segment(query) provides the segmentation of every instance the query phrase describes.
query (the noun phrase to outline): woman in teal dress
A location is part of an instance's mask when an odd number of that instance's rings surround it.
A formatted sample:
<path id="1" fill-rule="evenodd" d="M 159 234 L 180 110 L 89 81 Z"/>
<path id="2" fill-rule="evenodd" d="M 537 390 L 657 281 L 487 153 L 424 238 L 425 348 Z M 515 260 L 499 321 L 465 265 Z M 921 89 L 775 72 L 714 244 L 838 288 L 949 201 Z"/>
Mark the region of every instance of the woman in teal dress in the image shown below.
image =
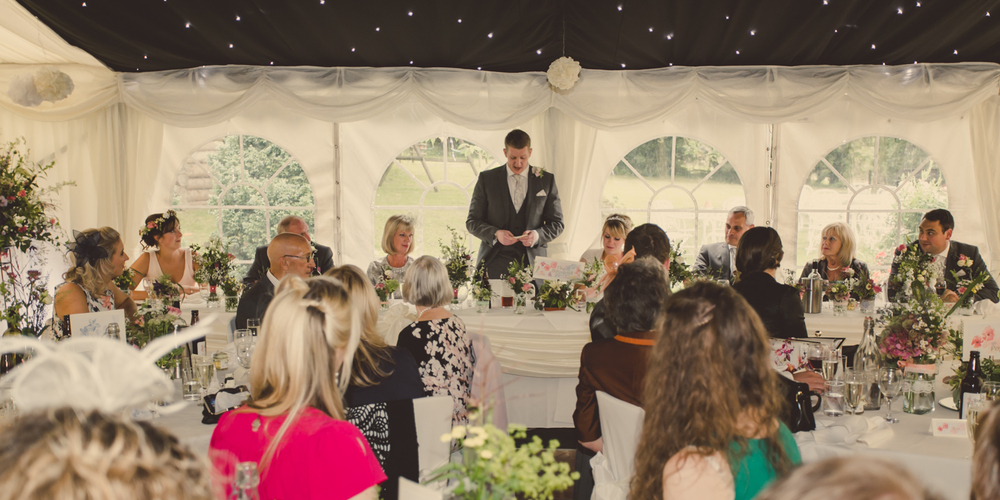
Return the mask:
<path id="1" fill-rule="evenodd" d="M 769 365 L 768 335 L 757 315 L 742 297 L 730 288 L 703 281 L 674 295 L 664 302 L 663 323 L 657 334 L 644 386 L 645 416 L 630 494 L 631 499 L 752 499 L 776 478 L 786 475 L 801 459 L 792 434 L 778 418 L 782 403 L 776 372 Z"/>

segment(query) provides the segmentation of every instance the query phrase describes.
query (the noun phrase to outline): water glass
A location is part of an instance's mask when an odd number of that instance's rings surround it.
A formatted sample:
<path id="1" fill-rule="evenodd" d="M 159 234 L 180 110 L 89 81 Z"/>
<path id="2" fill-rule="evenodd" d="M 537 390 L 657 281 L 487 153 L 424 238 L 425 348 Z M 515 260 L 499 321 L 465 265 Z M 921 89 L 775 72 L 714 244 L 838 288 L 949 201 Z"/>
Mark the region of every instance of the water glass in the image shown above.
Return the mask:
<path id="1" fill-rule="evenodd" d="M 844 398 L 845 382 L 838 380 L 828 380 L 825 385 L 825 391 L 823 396 L 824 414 L 833 417 L 838 417 L 844 415 Z"/>
<path id="2" fill-rule="evenodd" d="M 262 321 L 258 318 L 249 318 L 247 321 L 247 329 L 251 331 L 252 336 L 256 337 L 258 335 L 258 331 Z"/>
<path id="3" fill-rule="evenodd" d="M 1000 400 L 1000 382 L 986 381 L 983 386 L 981 393 L 983 394 L 983 398 L 989 401 L 994 402 Z"/>
<path id="4" fill-rule="evenodd" d="M 212 360 L 204 356 L 193 356 L 192 359 L 195 376 L 202 387 L 207 391 L 210 387 L 211 383 L 215 376 L 215 367 Z"/>
<path id="5" fill-rule="evenodd" d="M 237 359 L 242 367 L 247 369 L 250 367 L 250 363 L 255 344 L 255 338 L 249 329 L 240 329 L 235 332 L 235 343 Z"/>
<path id="6" fill-rule="evenodd" d="M 886 400 L 887 411 L 885 419 L 888 423 L 897 423 L 898 419 L 891 417 L 891 410 L 892 400 L 900 394 L 903 384 L 903 374 L 902 370 L 892 367 L 885 367 L 879 370 L 877 382 L 879 388 Z"/>
<path id="7" fill-rule="evenodd" d="M 182 393 L 183 399 L 190 401 L 199 401 L 201 398 L 201 385 L 196 376 L 194 366 L 181 366 L 181 376 L 183 392 Z"/>
<path id="8" fill-rule="evenodd" d="M 990 408 L 991 402 L 980 400 L 970 400 L 968 407 L 966 410 L 966 422 L 968 435 L 974 446 L 975 444 L 977 431 L 982 417 L 985 417 L 986 413 Z"/>
<path id="9" fill-rule="evenodd" d="M 822 374 L 824 379 L 828 381 L 834 379 L 840 362 L 840 352 L 835 349 L 824 347 L 824 353 L 822 365 Z"/>
<path id="10" fill-rule="evenodd" d="M 210 292 L 210 286 L 206 283 L 200 283 L 199 286 L 199 294 L 202 300 L 206 302 Z"/>

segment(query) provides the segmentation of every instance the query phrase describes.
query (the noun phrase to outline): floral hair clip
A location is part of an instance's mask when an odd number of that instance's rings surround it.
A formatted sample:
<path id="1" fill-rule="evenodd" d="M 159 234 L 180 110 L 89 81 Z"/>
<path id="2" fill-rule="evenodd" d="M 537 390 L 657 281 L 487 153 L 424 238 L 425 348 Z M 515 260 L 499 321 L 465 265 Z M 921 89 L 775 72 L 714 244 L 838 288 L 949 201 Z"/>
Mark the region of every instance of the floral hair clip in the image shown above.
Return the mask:
<path id="1" fill-rule="evenodd" d="M 162 214 L 157 218 L 149 222 L 141 229 L 139 233 L 141 237 L 144 237 L 154 230 L 158 230 L 162 233 L 163 225 L 169 220 L 176 219 L 176 212 L 172 210 L 169 210 Z"/>

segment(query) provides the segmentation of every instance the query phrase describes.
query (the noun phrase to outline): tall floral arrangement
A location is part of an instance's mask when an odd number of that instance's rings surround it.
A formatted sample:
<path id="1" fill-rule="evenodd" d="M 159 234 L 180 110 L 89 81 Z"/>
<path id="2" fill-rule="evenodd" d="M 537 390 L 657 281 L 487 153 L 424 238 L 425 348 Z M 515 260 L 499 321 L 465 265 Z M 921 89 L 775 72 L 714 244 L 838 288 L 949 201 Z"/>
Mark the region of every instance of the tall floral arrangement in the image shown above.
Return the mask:
<path id="1" fill-rule="evenodd" d="M 181 318 L 182 310 L 169 306 L 169 298 L 147 300 L 137 306 L 136 320 L 126 323 L 126 338 L 128 343 L 141 349 L 150 342 L 162 336 L 173 332 L 175 322 Z M 156 365 L 166 369 L 172 369 L 180 359 L 182 348 L 179 348 L 159 359 Z"/>
<path id="2" fill-rule="evenodd" d="M 576 301 L 574 297 L 574 292 L 576 288 L 574 282 L 566 282 L 559 280 L 545 280 L 542 285 L 541 288 L 535 298 L 535 308 L 539 310 L 546 308 L 569 308 L 575 310 L 574 305 Z"/>
<path id="3" fill-rule="evenodd" d="M 394 278 L 392 269 L 388 266 L 383 266 L 376 280 L 374 286 L 376 292 L 381 302 L 386 302 L 391 295 L 397 290 L 399 289 L 399 282 Z"/>
<path id="4" fill-rule="evenodd" d="M 59 183 L 47 188 L 41 187 L 40 182 L 46 179 L 48 171 L 54 166 L 54 162 L 44 165 L 29 160 L 27 152 L 22 150 L 24 139 L 19 139 L 7 144 L 0 154 L 0 271 L 0 320 L 6 321 L 9 329 L 35 336 L 41 335 L 48 314 L 46 310 L 52 300 L 47 291 L 48 277 L 41 272 L 45 265 L 44 247 L 62 245 L 62 234 L 53 212 L 55 207 L 51 199 L 56 192 L 70 183 Z"/>
<path id="5" fill-rule="evenodd" d="M 857 276 L 852 276 L 846 280 L 851 293 L 853 293 L 861 300 L 874 300 L 878 294 L 882 292 L 882 288 L 868 272 L 862 272 Z"/>
<path id="6" fill-rule="evenodd" d="M 471 294 L 478 301 L 489 301 L 498 295 L 493 291 L 489 282 L 489 278 L 487 274 L 485 265 L 481 265 L 476 271 L 473 280 Z"/>
<path id="7" fill-rule="evenodd" d="M 952 275 L 955 280 L 957 287 L 957 293 L 964 295 L 956 304 L 957 307 L 971 307 L 974 296 L 982 288 L 989 277 L 987 273 L 981 273 L 977 276 L 973 276 L 972 271 L 973 260 L 965 255 L 960 253 L 957 263 L 958 271 L 951 271 Z M 972 293 L 965 293 L 970 290 Z"/>
<path id="8" fill-rule="evenodd" d="M 442 252 L 444 262 L 452 288 L 456 291 L 469 282 L 471 271 L 471 256 L 466 243 L 467 238 L 461 238 L 457 230 L 448 225 L 447 227 L 451 234 L 451 238 L 450 243 L 446 245 L 443 241 L 439 240 L 439 244 Z"/>
<path id="9" fill-rule="evenodd" d="M 508 282 L 515 294 L 527 293 L 531 290 L 533 277 L 532 269 L 526 265 L 523 258 L 520 260 L 513 260 L 508 264 L 507 273 L 501 275 L 501 279 Z"/>
<path id="10" fill-rule="evenodd" d="M 931 287 L 942 277 L 938 275 L 935 267 L 931 265 L 936 257 L 921 250 L 919 245 L 909 245 L 901 244 L 897 249 L 893 262 L 897 267 L 897 272 L 889 282 L 889 286 L 904 299 L 915 294 L 917 288 Z"/>
<path id="11" fill-rule="evenodd" d="M 213 236 L 203 246 L 191 245 L 191 249 L 200 268 L 195 273 L 195 279 L 201 283 L 207 283 L 211 286 L 218 286 L 233 272 L 232 262 L 236 257 L 228 251 L 229 243 L 228 239 L 224 242 L 219 236 Z"/>
<path id="12" fill-rule="evenodd" d="M 672 289 L 679 284 L 684 285 L 691 282 L 694 278 L 689 266 L 685 261 L 679 249 L 683 241 L 679 241 L 671 250 L 669 255 L 670 261 L 668 272 L 669 276 L 669 284 Z"/>

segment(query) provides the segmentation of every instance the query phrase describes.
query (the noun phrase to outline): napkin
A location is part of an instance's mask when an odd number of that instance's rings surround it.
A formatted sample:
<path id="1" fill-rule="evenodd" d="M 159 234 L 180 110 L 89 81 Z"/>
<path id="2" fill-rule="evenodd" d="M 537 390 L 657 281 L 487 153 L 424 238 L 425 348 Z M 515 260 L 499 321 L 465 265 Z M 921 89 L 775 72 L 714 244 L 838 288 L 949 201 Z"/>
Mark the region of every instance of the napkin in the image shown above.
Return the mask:
<path id="1" fill-rule="evenodd" d="M 810 432 L 816 442 L 822 444 L 841 444 L 852 445 L 858 442 L 866 444 L 872 448 L 876 448 L 888 441 L 894 436 L 894 432 L 890 425 L 881 417 L 872 417 L 853 416 L 830 420 L 816 420 L 817 430 Z"/>

